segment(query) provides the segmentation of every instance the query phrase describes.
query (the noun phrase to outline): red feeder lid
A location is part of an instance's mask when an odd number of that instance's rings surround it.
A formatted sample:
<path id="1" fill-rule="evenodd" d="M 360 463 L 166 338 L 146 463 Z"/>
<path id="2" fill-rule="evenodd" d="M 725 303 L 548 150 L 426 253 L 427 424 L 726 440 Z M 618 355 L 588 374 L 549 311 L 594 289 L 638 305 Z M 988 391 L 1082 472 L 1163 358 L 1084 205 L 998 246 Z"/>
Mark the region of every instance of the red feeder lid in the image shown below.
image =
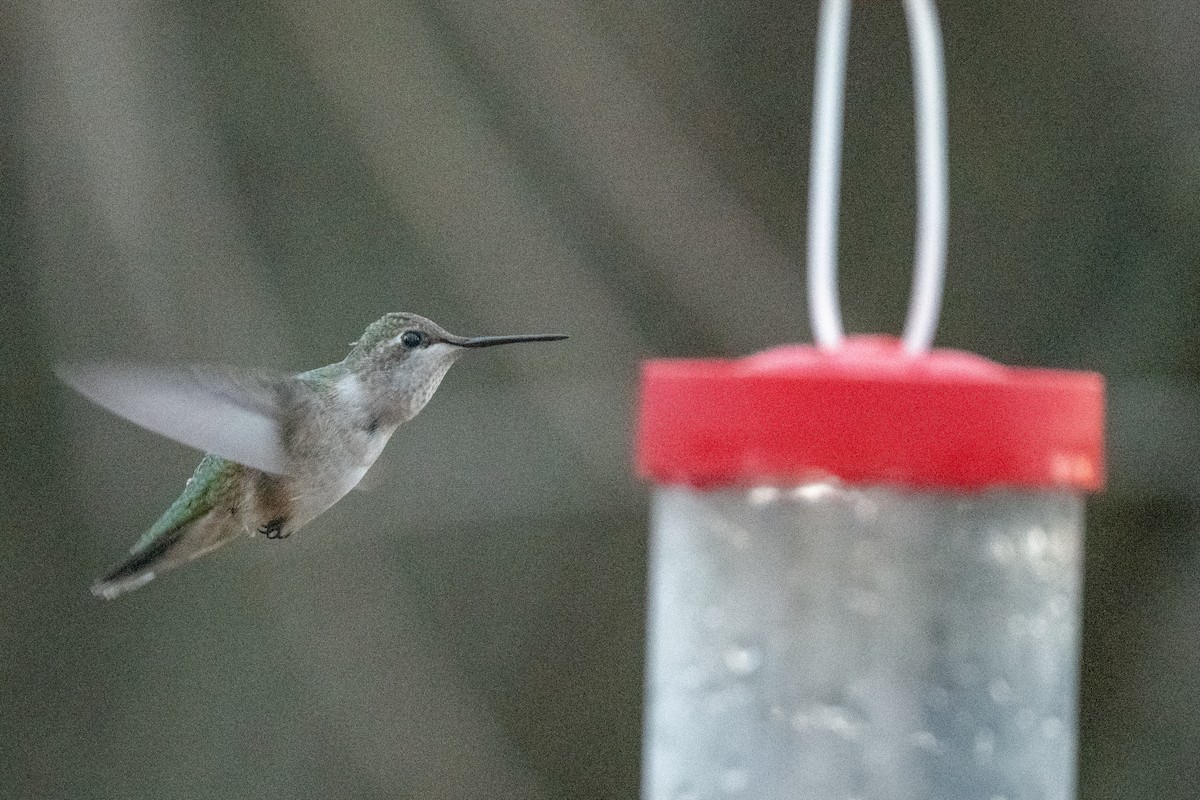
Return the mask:
<path id="1" fill-rule="evenodd" d="M 795 483 L 828 475 L 849 483 L 892 484 L 929 488 L 974 489 L 996 486 L 1095 491 L 1104 485 L 1104 384 L 1098 373 L 1006 367 L 965 351 L 935 350 L 919 357 L 906 356 L 898 339 L 872 336 L 848 338 L 839 350 L 827 351 L 811 346 L 784 346 L 734 361 L 710 359 L 655 360 L 643 364 L 637 451 L 638 472 L 659 483 L 701 486 Z"/>

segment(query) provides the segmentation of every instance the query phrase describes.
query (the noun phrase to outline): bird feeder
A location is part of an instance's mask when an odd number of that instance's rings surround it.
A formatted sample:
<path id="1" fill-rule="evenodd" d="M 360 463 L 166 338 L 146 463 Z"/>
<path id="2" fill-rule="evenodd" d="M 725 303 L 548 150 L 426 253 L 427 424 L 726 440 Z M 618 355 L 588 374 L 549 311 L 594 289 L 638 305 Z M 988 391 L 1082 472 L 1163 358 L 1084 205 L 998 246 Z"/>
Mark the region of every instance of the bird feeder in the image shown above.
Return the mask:
<path id="1" fill-rule="evenodd" d="M 914 290 L 904 339 L 843 337 L 836 299 L 836 208 L 849 0 L 823 0 L 819 29 L 809 207 L 809 307 L 818 346 L 781 347 L 738 360 L 658 360 L 643 367 L 637 447 L 638 472 L 655 484 L 650 560 L 643 800 L 703 800 L 732 797 L 760 800 L 1067 800 L 1074 796 L 1082 535 L 1085 496 L 1103 483 L 1103 381 L 1097 374 L 1006 367 L 966 352 L 929 349 L 936 328 L 947 240 L 946 120 L 940 37 L 930 0 L 904 0 L 913 47 L 918 203 Z"/>
<path id="2" fill-rule="evenodd" d="M 751 798 L 1068 798 L 1073 797 L 1084 497 L 1103 482 L 1103 379 L 1091 373 L 1009 368 L 968 353 L 940 350 L 911 358 L 894 339 L 865 336 L 832 351 L 800 346 L 775 349 L 740 360 L 663 360 L 646 363 L 642 377 L 637 461 L 640 473 L 655 483 L 649 600 L 644 795 L 645 800 L 739 796 Z"/>

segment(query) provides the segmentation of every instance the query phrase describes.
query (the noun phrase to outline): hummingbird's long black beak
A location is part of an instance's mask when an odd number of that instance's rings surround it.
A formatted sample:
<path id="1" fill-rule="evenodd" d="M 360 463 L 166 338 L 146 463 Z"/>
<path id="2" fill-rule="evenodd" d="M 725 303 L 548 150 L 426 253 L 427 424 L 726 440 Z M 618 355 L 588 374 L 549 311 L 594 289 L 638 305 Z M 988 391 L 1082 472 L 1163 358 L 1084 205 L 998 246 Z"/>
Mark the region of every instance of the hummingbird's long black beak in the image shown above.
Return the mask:
<path id="1" fill-rule="evenodd" d="M 473 348 L 518 343 L 552 341 L 562 340 L 568 338 L 566 335 L 552 334 L 536 334 L 534 335 L 486 336 L 468 337 L 447 337 L 448 342 L 459 346 Z"/>

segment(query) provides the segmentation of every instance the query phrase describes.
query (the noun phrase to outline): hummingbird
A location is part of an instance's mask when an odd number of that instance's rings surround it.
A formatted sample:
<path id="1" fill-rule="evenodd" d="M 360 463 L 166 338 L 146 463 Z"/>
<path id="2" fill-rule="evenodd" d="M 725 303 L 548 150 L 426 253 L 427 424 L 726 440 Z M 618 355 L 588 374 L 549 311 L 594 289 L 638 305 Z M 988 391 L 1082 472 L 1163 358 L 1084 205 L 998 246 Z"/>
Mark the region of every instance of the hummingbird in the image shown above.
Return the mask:
<path id="1" fill-rule="evenodd" d="M 93 402 L 137 424 L 206 453 L 177 499 L 131 547 L 129 555 L 93 583 L 91 593 L 108 600 L 141 586 L 162 573 L 211 552 L 239 536 L 261 534 L 271 540 L 284 540 L 337 502 L 359 483 L 398 427 L 414 418 L 432 397 L 451 365 L 472 349 L 509 344 L 567 339 L 558 334 L 465 337 L 453 335 L 428 319 L 412 313 L 393 312 L 370 324 L 342 361 L 292 376 L 199 367 L 162 368 L 104 365 L 60 367 L 60 378 Z"/>

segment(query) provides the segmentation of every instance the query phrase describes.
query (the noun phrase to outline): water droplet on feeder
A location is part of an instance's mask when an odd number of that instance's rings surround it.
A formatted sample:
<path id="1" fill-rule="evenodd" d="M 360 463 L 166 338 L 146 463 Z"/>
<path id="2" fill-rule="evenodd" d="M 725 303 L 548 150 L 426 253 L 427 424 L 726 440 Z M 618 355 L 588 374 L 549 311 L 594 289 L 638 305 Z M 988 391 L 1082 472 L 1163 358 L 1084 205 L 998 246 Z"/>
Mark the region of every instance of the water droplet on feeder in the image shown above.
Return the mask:
<path id="1" fill-rule="evenodd" d="M 833 734 L 844 740 L 855 740 L 860 736 L 864 723 L 855 713 L 842 706 L 830 705 L 815 705 L 795 713 L 791 720 L 791 726 L 796 732 L 817 731 Z"/>
<path id="2" fill-rule="evenodd" d="M 830 498 L 834 496 L 838 493 L 838 489 L 834 484 L 826 482 L 820 482 L 801 485 L 792 490 L 792 496 L 796 499 L 811 503 L 816 503 Z"/>
<path id="3" fill-rule="evenodd" d="M 1015 547 L 1010 538 L 997 532 L 990 537 L 988 545 L 989 554 L 993 560 L 1000 564 L 1009 564 L 1014 560 L 1015 554 Z"/>
<path id="4" fill-rule="evenodd" d="M 742 528 L 733 529 L 729 534 L 729 539 L 732 546 L 737 550 L 743 551 L 747 549 L 751 540 L 750 532 Z"/>
<path id="5" fill-rule="evenodd" d="M 989 683 L 988 691 L 994 703 L 998 705 L 1005 705 L 1012 702 L 1013 698 L 1013 692 L 1008 682 L 1001 678 L 997 678 Z"/>
<path id="6" fill-rule="evenodd" d="M 959 687 L 971 687 L 981 682 L 982 678 L 982 674 L 979 666 L 970 661 L 963 661 L 956 665 L 955 674 L 956 681 Z"/>
<path id="7" fill-rule="evenodd" d="M 877 503 L 865 494 L 859 494 L 854 501 L 853 508 L 855 516 L 859 521 L 867 523 L 875 521 L 879 513 L 879 507 Z"/>
<path id="8" fill-rule="evenodd" d="M 1039 526 L 1035 526 L 1028 531 L 1025 536 L 1024 547 L 1025 553 L 1028 559 L 1041 561 L 1046 555 L 1048 543 L 1048 537 L 1045 530 Z"/>
<path id="9" fill-rule="evenodd" d="M 1041 722 L 1041 734 L 1043 738 L 1054 740 L 1060 739 L 1065 732 L 1066 728 L 1062 720 L 1057 717 L 1048 717 Z"/>
<path id="10" fill-rule="evenodd" d="M 752 506 L 763 506 L 777 502 L 781 491 L 777 487 L 764 486 L 760 486 L 749 489 L 748 500 Z"/>
<path id="11" fill-rule="evenodd" d="M 736 675 L 743 676 L 750 675 L 758 669 L 762 661 L 761 653 L 756 648 L 739 646 L 726 649 L 724 656 L 724 662 L 728 670 Z"/>
<path id="12" fill-rule="evenodd" d="M 910 735 L 910 740 L 914 747 L 930 752 L 937 752 L 939 749 L 939 743 L 935 736 L 929 731 L 917 731 Z"/>
<path id="13" fill-rule="evenodd" d="M 995 735 L 992 731 L 985 729 L 981 729 L 975 735 L 973 748 L 975 760 L 980 765 L 990 764 L 993 759 L 995 747 Z"/>
<path id="14" fill-rule="evenodd" d="M 721 781 L 722 790 L 728 795 L 743 793 L 747 788 L 749 784 L 749 778 L 747 774 L 744 770 L 734 768 L 726 770 L 722 776 Z"/>
<path id="15" fill-rule="evenodd" d="M 853 593 L 847 601 L 847 608 L 853 612 L 866 617 L 876 617 L 882 612 L 882 600 L 878 594 L 873 592 L 859 591 Z"/>

